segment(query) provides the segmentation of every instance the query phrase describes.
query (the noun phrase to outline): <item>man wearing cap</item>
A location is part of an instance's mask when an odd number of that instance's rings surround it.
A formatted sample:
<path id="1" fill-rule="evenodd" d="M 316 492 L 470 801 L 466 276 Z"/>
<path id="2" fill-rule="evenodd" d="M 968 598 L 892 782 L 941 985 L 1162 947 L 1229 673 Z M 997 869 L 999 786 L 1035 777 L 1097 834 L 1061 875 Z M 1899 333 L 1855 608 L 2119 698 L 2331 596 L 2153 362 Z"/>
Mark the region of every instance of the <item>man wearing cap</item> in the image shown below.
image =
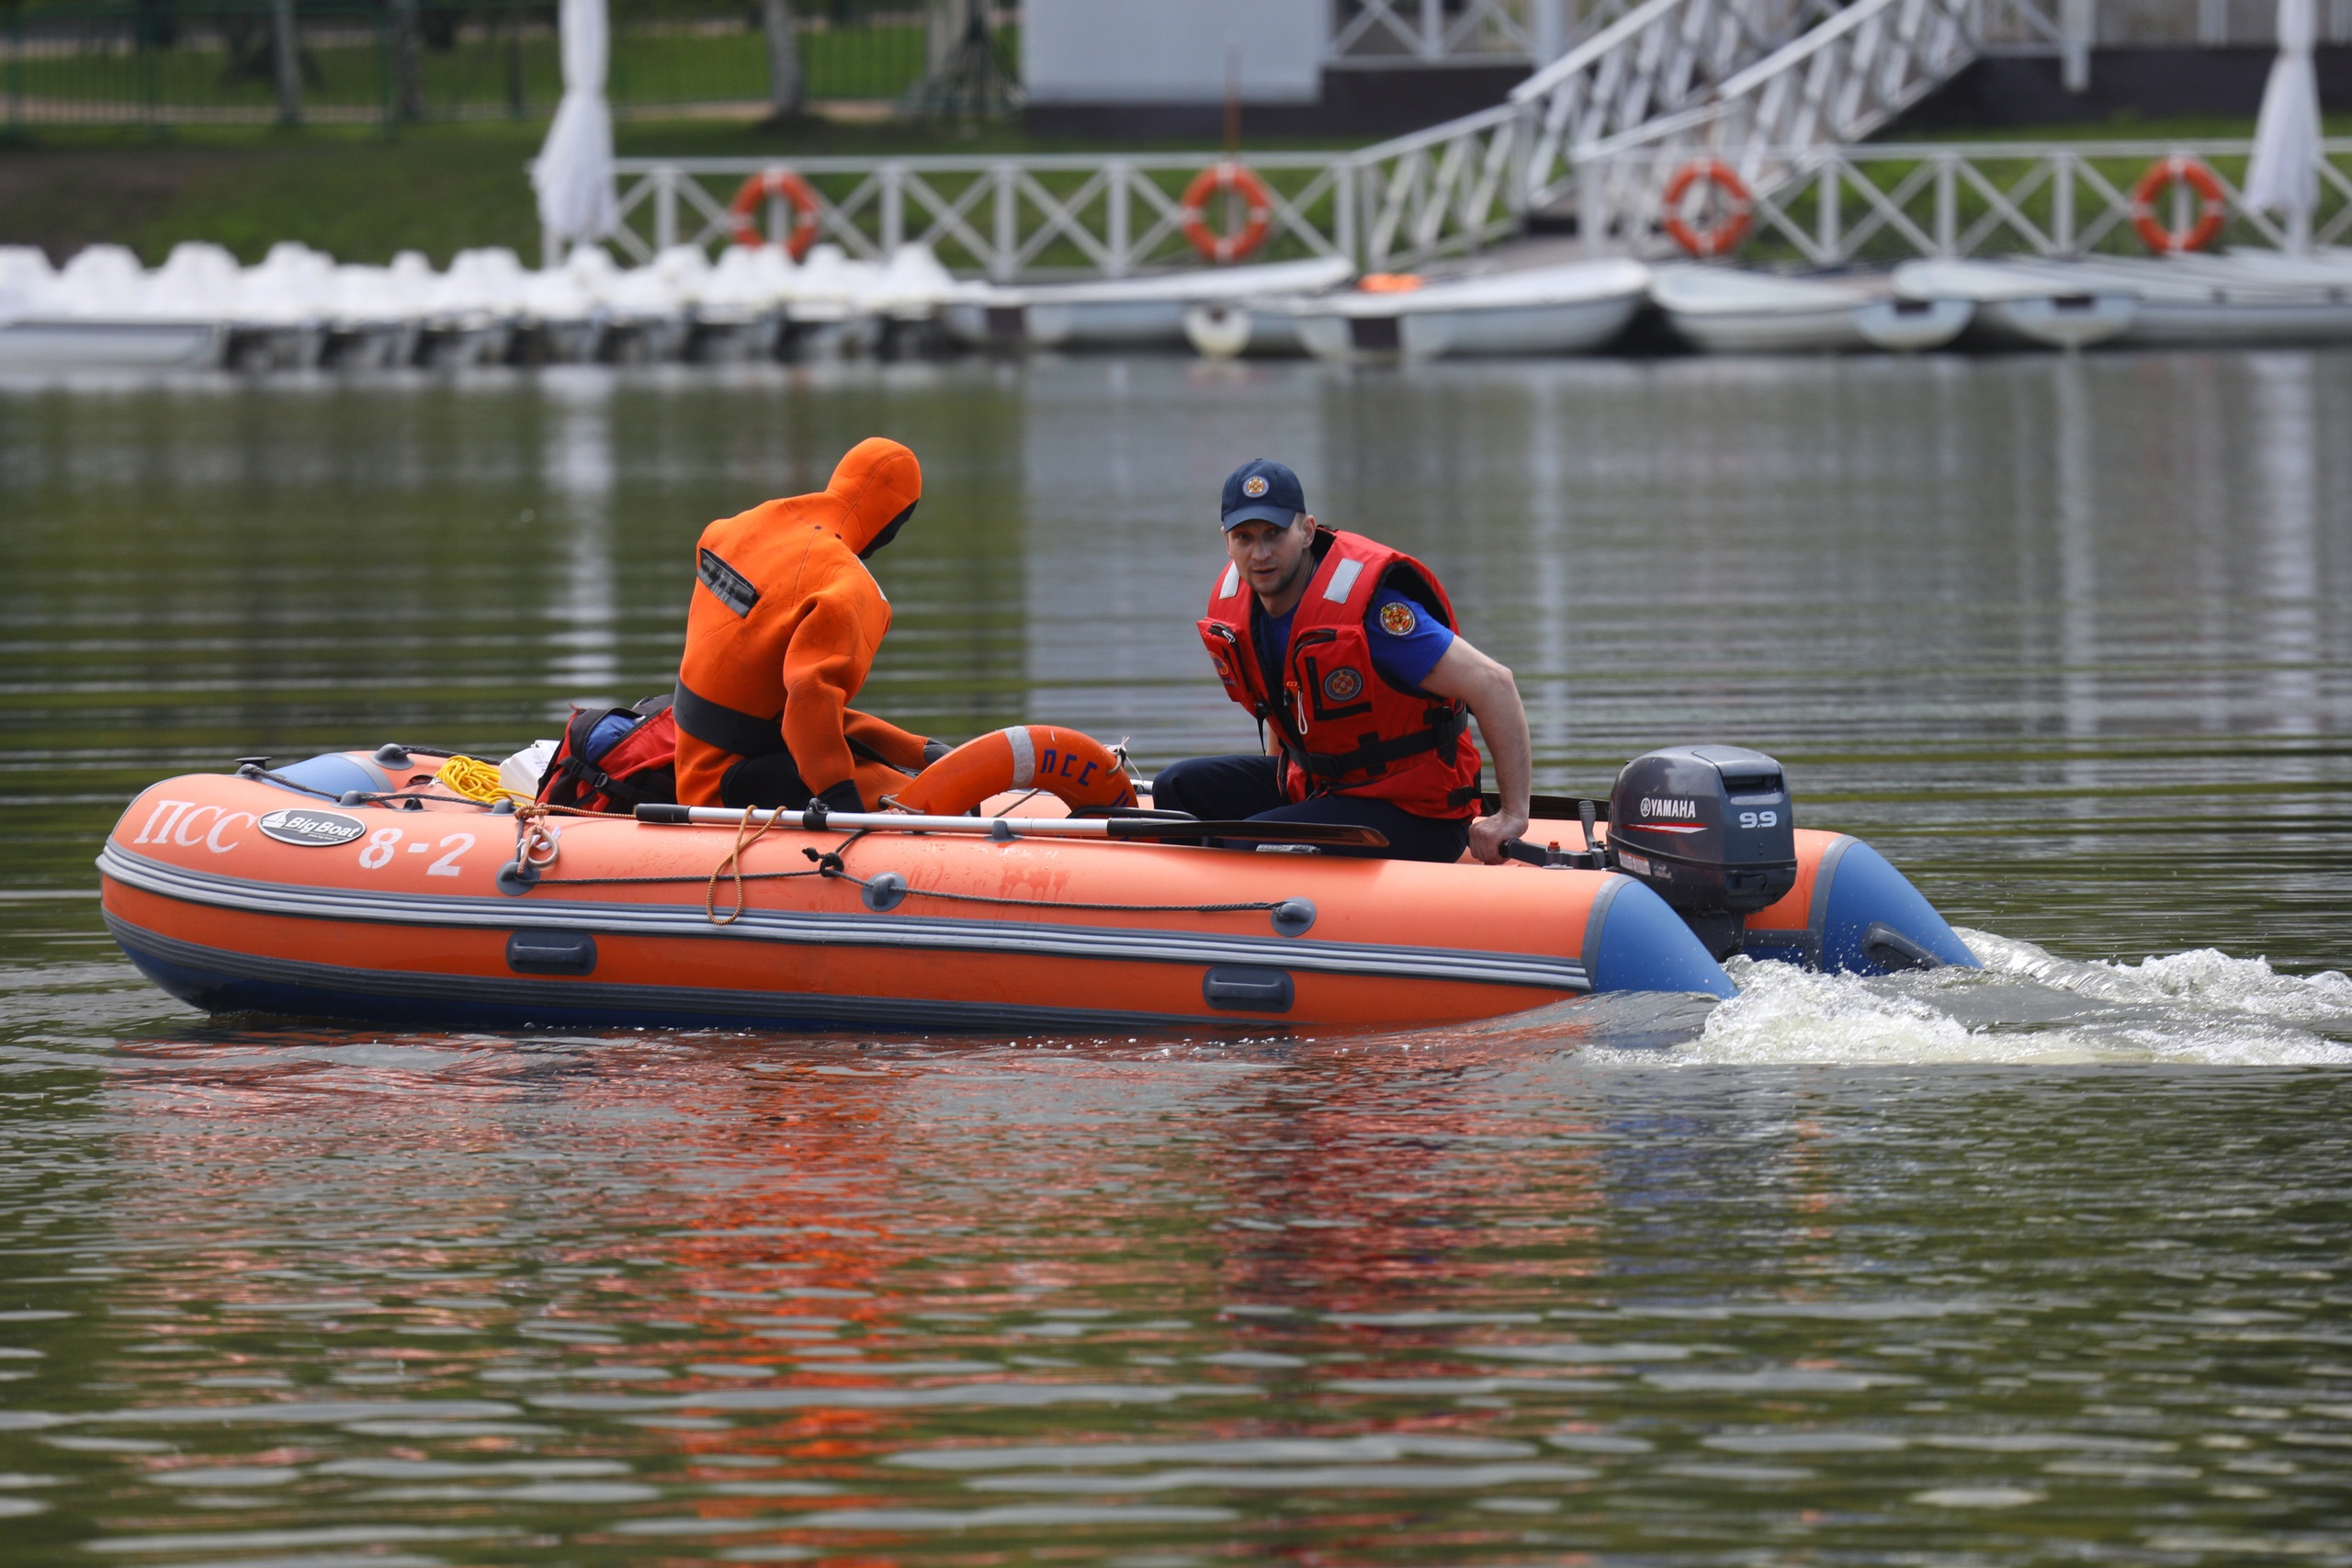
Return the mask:
<path id="1" fill-rule="evenodd" d="M 1216 584 L 1199 630 L 1230 696 L 1259 720 L 1268 738 L 1268 753 L 1185 759 L 1159 772 L 1153 804 L 1204 818 L 1358 824 L 1379 830 L 1390 845 L 1386 857 L 1452 863 L 1467 848 L 1482 863 L 1503 861 L 1502 846 L 1527 829 L 1532 750 L 1527 721 L 1511 672 L 1462 638 L 1444 587 L 1422 562 L 1363 536 L 1321 526 L 1308 513 L 1298 478 L 1283 464 L 1260 459 L 1243 465 L 1226 480 L 1219 512 L 1230 562 Z M 1502 808 L 1482 817 L 1480 755 L 1466 732 L 1472 717 L 1494 759 Z"/>

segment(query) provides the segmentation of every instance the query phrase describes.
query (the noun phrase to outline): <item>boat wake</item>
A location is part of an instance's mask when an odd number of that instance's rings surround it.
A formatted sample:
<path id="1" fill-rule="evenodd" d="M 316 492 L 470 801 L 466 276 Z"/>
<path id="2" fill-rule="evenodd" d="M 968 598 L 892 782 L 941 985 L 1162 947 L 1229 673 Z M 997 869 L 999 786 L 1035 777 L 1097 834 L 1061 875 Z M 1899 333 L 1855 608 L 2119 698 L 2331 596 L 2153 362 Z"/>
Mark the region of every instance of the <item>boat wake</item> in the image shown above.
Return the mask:
<path id="1" fill-rule="evenodd" d="M 1728 966 L 1739 994 L 1712 1010 L 1697 1034 L 1663 1049 L 1596 1041 L 1585 1055 L 1591 1060 L 1648 1066 L 2155 1063 L 2219 1066 L 2352 1065 L 2352 979 L 2332 971 L 2307 977 L 2279 974 L 2263 958 L 2241 959 L 2207 948 L 2126 964 L 2066 960 L 2028 942 L 1973 930 L 1959 932 L 1985 966 L 1978 971 L 1950 969 L 1885 977 L 1812 973 L 1783 964 L 1735 958 Z"/>

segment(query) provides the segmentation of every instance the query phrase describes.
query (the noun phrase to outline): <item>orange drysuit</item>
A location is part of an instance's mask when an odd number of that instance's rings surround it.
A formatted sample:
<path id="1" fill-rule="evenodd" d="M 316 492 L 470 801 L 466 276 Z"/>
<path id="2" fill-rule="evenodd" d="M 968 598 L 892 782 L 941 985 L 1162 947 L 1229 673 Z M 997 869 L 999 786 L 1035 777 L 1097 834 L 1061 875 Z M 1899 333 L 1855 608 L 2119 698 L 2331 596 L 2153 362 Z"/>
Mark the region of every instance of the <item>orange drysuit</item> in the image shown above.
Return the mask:
<path id="1" fill-rule="evenodd" d="M 846 705 L 862 686 L 892 618 L 888 600 L 859 556 L 921 499 L 921 471 L 913 452 L 897 442 L 869 437 L 848 452 L 821 492 L 772 501 L 707 526 L 701 536 L 676 703 L 678 799 L 685 805 L 720 805 L 723 775 L 742 759 L 786 750 L 812 796 L 851 781 L 867 809 L 923 766 L 924 739 Z"/>

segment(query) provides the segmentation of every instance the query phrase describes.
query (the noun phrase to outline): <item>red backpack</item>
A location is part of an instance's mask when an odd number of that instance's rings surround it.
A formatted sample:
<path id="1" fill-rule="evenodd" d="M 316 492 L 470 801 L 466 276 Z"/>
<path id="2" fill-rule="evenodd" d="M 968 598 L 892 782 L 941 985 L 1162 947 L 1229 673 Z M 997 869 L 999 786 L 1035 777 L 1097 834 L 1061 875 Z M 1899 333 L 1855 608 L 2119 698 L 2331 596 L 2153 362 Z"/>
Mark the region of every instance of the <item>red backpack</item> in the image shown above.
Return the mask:
<path id="1" fill-rule="evenodd" d="M 537 798 L 542 803 L 592 812 L 631 813 L 638 805 L 676 803 L 675 757 L 677 728 L 668 693 L 627 708 L 573 709 L 556 754 L 540 784 Z"/>

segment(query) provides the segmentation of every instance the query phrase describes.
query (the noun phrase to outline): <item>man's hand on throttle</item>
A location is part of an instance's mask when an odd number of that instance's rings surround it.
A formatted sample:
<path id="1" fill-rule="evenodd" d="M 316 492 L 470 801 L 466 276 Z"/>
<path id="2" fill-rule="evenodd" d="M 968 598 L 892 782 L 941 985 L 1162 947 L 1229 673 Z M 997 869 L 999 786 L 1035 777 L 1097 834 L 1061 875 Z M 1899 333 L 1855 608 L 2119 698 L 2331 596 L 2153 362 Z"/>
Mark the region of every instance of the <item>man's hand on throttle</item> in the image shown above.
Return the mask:
<path id="1" fill-rule="evenodd" d="M 1468 834 L 1468 847 L 1473 856 L 1483 863 L 1500 864 L 1507 859 L 1501 845 L 1511 840 L 1522 837 L 1530 825 L 1528 817 L 1524 814 L 1505 811 L 1479 818 L 1471 824 Z"/>

